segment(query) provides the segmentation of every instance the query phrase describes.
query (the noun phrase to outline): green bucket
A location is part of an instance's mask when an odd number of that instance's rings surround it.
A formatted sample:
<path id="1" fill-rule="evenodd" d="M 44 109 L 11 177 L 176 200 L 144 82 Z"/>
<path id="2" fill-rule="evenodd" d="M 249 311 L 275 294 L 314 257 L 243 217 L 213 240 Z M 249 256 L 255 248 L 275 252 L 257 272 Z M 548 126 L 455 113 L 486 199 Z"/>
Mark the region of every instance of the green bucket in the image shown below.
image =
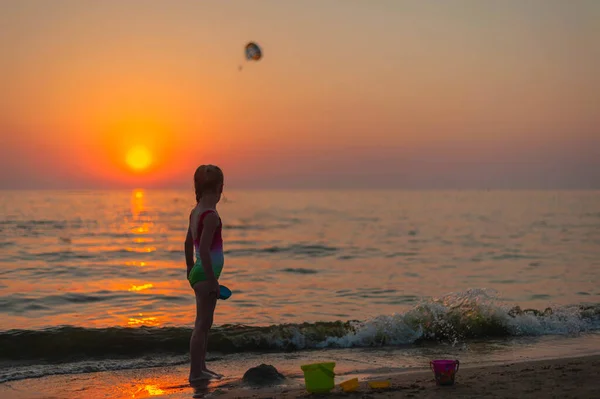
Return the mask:
<path id="1" fill-rule="evenodd" d="M 318 363 L 306 365 L 302 365 L 301 368 L 304 373 L 305 383 L 307 391 L 311 393 L 328 393 L 335 387 L 334 380 L 335 375 L 333 370 L 334 370 L 336 363 L 334 362 L 330 362 L 328 363 Z"/>

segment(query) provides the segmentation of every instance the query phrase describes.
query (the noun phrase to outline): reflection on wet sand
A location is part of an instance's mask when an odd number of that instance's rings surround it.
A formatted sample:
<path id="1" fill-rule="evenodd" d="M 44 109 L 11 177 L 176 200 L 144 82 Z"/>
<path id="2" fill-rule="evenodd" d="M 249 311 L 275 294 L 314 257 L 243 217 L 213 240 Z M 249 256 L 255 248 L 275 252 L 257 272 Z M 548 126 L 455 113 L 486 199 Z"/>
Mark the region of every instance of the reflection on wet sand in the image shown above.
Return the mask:
<path id="1" fill-rule="evenodd" d="M 181 383 L 181 379 L 174 375 L 168 374 L 164 377 L 143 379 L 142 381 L 129 381 L 123 385 L 129 385 L 116 388 L 125 394 L 123 398 L 128 397 L 138 399 L 155 396 L 168 395 L 189 392 L 191 397 L 198 398 L 202 398 L 216 390 L 217 388 L 231 385 L 231 381 L 229 382 L 213 380 L 204 380 L 193 384 L 185 383 Z"/>
<path id="2" fill-rule="evenodd" d="M 166 392 L 155 385 L 146 385 L 140 388 L 131 396 L 135 398 L 138 393 L 142 392 L 143 394 L 147 393 L 149 396 L 153 396 L 162 395 Z"/>
<path id="3" fill-rule="evenodd" d="M 193 398 L 202 398 L 216 388 L 217 387 L 212 387 L 212 390 L 211 387 L 211 380 L 204 380 L 196 382 L 190 385 L 193 389 L 193 393 L 194 392 Z"/>

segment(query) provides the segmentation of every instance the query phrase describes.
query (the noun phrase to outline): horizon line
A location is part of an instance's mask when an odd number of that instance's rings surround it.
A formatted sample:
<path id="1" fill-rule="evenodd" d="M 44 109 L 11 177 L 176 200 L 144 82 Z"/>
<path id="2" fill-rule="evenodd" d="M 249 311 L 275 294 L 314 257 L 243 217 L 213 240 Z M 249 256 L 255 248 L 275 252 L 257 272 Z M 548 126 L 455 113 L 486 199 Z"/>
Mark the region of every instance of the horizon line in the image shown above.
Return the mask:
<path id="1" fill-rule="evenodd" d="M 537 191 L 600 191 L 600 187 L 592 187 L 568 188 L 564 187 L 536 188 L 496 188 L 492 187 L 486 188 L 471 187 L 457 188 L 422 188 L 400 187 L 375 187 L 371 188 L 367 187 L 298 187 L 257 187 L 253 188 L 249 187 L 232 187 L 224 190 L 225 192 L 230 191 L 447 191 L 524 191 L 528 192 Z M 16 192 L 42 191 L 47 192 L 55 191 L 68 192 L 80 192 L 84 191 L 88 192 L 101 191 L 134 191 L 138 190 L 151 191 L 189 191 L 193 194 L 193 188 L 177 187 L 153 187 L 147 188 L 139 186 L 140 187 L 84 188 L 20 188 L 0 187 L 0 191 L 9 192 L 9 191 Z"/>

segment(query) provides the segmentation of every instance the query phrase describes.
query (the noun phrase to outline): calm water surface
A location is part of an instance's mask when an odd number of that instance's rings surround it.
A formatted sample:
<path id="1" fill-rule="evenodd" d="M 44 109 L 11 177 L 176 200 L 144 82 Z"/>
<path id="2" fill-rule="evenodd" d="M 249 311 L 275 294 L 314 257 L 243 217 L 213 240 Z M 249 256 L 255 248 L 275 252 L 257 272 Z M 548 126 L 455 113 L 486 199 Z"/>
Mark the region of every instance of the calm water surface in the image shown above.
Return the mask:
<path id="1" fill-rule="evenodd" d="M 234 290 L 231 300 L 219 302 L 216 324 L 258 325 L 363 319 L 405 312 L 423 300 L 473 288 L 494 290 L 500 305 L 540 308 L 600 302 L 600 192 L 449 191 L 445 192 L 385 191 L 259 191 L 233 192 L 219 205 L 224 227 L 226 265 L 220 282 Z M 88 192 L 0 192 L 0 330 L 33 329 L 63 325 L 94 327 L 127 326 L 189 326 L 193 323 L 194 299 L 185 277 L 183 245 L 193 198 L 191 191 L 136 191 L 122 192 L 108 191 Z"/>

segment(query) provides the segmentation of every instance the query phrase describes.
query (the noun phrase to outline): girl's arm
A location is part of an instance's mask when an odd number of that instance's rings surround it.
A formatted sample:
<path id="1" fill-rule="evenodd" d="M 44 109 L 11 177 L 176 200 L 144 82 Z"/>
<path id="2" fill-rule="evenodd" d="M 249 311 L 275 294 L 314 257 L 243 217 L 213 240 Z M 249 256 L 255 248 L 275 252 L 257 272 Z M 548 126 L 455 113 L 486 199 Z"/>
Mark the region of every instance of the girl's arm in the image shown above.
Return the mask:
<path id="1" fill-rule="evenodd" d="M 213 241 L 214 235 L 219 223 L 219 218 L 215 212 L 209 212 L 204 218 L 202 231 L 200 239 L 200 258 L 208 281 L 216 281 L 212 265 L 210 253 L 210 249 Z"/>
<path id="2" fill-rule="evenodd" d="M 186 237 L 184 247 L 185 255 L 187 270 L 187 276 L 189 277 L 190 272 L 195 263 L 194 260 L 194 256 L 193 239 L 191 231 L 191 224 L 188 228 L 187 236 Z"/>

